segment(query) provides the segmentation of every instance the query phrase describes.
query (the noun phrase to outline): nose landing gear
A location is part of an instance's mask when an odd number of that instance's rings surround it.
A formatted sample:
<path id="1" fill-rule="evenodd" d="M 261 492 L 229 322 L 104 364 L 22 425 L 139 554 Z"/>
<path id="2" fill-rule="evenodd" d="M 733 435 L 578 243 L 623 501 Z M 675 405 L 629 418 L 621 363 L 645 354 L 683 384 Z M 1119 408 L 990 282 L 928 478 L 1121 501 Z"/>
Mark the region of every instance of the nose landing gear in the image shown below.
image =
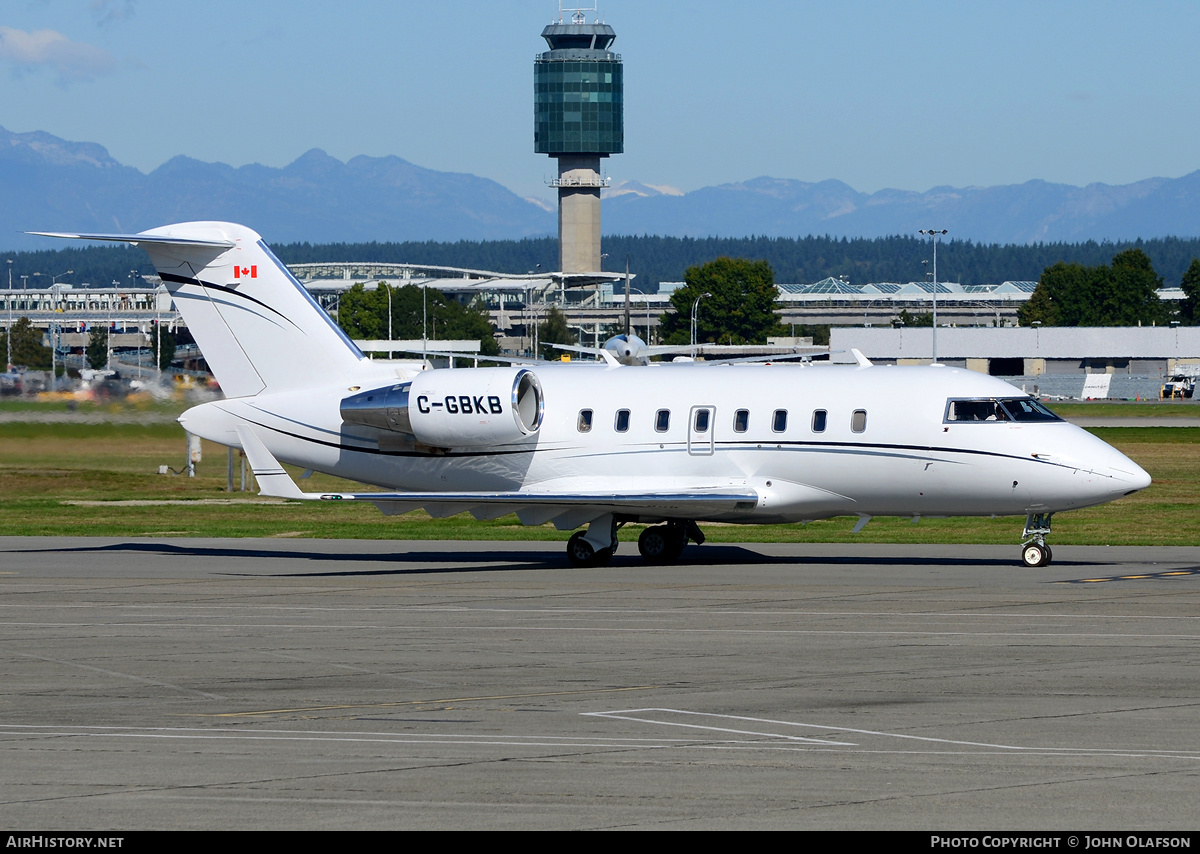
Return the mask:
<path id="1" fill-rule="evenodd" d="M 1052 550 L 1045 542 L 1045 538 L 1051 531 L 1051 513 L 1029 513 L 1027 517 L 1022 538 L 1021 558 L 1024 565 L 1028 567 L 1042 567 L 1048 565 L 1052 559 Z"/>

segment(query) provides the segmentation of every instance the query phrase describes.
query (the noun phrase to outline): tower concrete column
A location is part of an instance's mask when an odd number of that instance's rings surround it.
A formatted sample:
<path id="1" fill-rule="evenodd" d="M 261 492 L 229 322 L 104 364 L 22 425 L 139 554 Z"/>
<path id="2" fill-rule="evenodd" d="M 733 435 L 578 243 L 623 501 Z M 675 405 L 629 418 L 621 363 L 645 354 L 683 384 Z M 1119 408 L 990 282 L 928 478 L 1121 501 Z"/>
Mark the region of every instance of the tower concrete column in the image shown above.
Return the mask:
<path id="1" fill-rule="evenodd" d="M 600 230 L 601 198 L 600 158 L 596 155 L 564 156 L 557 157 L 559 168 L 558 188 L 559 208 L 560 269 L 563 272 L 593 272 L 601 269 L 601 234 Z"/>

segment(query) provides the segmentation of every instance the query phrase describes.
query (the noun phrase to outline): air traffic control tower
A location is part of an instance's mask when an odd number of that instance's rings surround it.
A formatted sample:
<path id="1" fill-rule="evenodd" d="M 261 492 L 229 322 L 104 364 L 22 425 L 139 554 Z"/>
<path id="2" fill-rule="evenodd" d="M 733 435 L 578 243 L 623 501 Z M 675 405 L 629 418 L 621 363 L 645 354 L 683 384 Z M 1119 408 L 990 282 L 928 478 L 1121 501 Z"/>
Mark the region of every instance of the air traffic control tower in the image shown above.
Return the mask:
<path id="1" fill-rule="evenodd" d="M 535 151 L 558 159 L 558 177 L 551 181 L 559 196 L 560 270 L 564 273 L 595 272 L 601 270 L 600 231 L 600 191 L 607 182 L 600 174 L 600 158 L 623 152 L 623 79 L 621 57 L 609 50 L 616 37 L 612 27 L 599 23 L 587 24 L 583 10 L 572 10 L 571 23 L 559 21 L 546 27 L 541 34 L 551 48 L 535 59 Z"/>

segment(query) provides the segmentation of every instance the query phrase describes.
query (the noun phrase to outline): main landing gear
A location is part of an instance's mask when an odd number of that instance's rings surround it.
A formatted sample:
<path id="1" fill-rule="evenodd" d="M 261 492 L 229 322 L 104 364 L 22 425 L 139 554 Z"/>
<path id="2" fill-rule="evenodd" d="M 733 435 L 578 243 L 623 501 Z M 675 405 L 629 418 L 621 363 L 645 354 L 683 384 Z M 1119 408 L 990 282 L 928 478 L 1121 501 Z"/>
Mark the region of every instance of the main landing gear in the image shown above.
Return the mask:
<path id="1" fill-rule="evenodd" d="M 638 544 L 639 552 L 649 564 L 672 564 L 676 562 L 689 541 L 701 544 L 705 541 L 705 537 L 693 520 L 671 522 L 646 528 L 639 537 Z"/>
<path id="2" fill-rule="evenodd" d="M 638 544 L 639 551 L 644 559 L 650 564 L 671 564 L 676 562 L 689 541 L 702 544 L 706 538 L 693 520 L 673 521 L 646 528 L 639 537 Z M 579 567 L 590 567 L 606 565 L 610 561 L 618 545 L 617 532 L 624 522 L 617 522 L 614 516 L 605 516 L 592 522 L 586 532 L 577 530 L 569 539 L 567 545 L 567 556 L 572 565 Z"/>
<path id="3" fill-rule="evenodd" d="M 1021 559 L 1026 567 L 1042 567 L 1048 565 L 1052 559 L 1052 550 L 1045 542 L 1045 538 L 1051 531 L 1051 513 L 1037 514 L 1032 513 L 1027 515 L 1021 550 Z"/>

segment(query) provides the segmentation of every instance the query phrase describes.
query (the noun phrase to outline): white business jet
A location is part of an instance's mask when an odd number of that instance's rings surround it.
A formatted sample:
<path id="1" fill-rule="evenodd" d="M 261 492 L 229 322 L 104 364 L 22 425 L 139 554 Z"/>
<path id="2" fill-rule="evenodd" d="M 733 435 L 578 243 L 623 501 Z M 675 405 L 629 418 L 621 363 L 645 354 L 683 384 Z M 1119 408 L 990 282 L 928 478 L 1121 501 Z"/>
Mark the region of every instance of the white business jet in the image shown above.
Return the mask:
<path id="1" fill-rule="evenodd" d="M 639 551 L 650 562 L 674 562 L 689 542 L 704 542 L 696 522 L 782 523 L 857 514 L 857 531 L 873 516 L 1025 515 L 1022 562 L 1044 567 L 1052 557 L 1046 541 L 1053 513 L 1104 503 L 1148 487 L 1151 477 L 1124 455 L 1000 380 L 954 367 L 876 367 L 859 355 L 857 366 L 672 364 L 653 370 L 605 362 L 421 371 L 366 359 L 253 231 L 237 224 L 195 221 L 134 234 L 53 234 L 48 236 L 128 242 L 147 251 L 228 398 L 191 408 L 178 419 L 191 434 L 245 450 L 263 494 L 297 500 L 368 501 L 390 516 L 422 507 L 435 518 L 467 511 L 484 520 L 515 512 L 523 523 L 573 530 L 566 552 L 574 565 L 603 564 L 617 548 L 617 530 L 627 522 L 653 523 L 639 536 Z M 280 461 L 381 487 L 385 492 L 303 493 Z"/>

